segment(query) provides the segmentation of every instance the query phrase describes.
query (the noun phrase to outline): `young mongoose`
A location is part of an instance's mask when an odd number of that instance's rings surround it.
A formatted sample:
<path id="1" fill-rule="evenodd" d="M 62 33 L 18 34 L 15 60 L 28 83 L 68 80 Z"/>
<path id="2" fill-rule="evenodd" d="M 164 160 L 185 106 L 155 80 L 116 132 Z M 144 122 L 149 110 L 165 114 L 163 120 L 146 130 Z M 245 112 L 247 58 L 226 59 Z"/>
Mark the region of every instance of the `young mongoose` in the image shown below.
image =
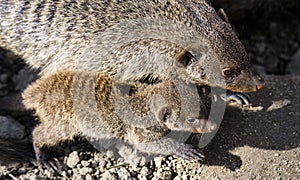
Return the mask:
<path id="1" fill-rule="evenodd" d="M 166 81 L 155 85 L 150 85 L 138 88 L 114 81 L 111 77 L 100 73 L 94 75 L 90 73 L 82 72 L 76 72 L 72 70 L 65 70 L 43 77 L 27 88 L 23 93 L 24 105 L 29 109 L 35 109 L 36 115 L 41 123 L 33 130 L 33 143 L 37 160 L 40 165 L 47 165 L 47 157 L 43 147 L 48 146 L 55 146 L 60 142 L 66 140 L 70 140 L 77 136 L 97 138 L 97 139 L 114 138 L 121 139 L 128 143 L 133 144 L 138 149 L 143 152 L 166 155 L 173 154 L 188 159 L 202 159 L 203 157 L 199 150 L 183 142 L 179 142 L 171 138 L 164 138 L 171 130 L 198 133 L 204 133 L 213 131 L 217 128 L 216 124 L 205 119 L 205 108 L 198 97 L 186 93 L 190 93 L 188 86 L 182 86 L 170 81 Z M 179 92 L 185 93 L 183 97 Z"/>
<path id="2" fill-rule="evenodd" d="M 102 0 L 97 1 L 85 0 L 63 1 L 64 0 L 48 1 L 26 0 L 20 1 L 13 0 L 0 2 L 0 46 L 4 49 L 8 49 L 20 56 L 30 65 L 41 70 L 43 74 L 50 74 L 60 69 L 75 68 L 97 72 L 101 70 L 115 77 L 131 81 L 140 80 L 146 77 L 164 79 L 168 79 L 175 74 L 183 79 L 202 85 L 216 86 L 239 92 L 248 92 L 260 90 L 264 85 L 263 79 L 252 69 L 247 57 L 245 49 L 234 32 L 230 24 L 222 19 L 205 0 L 167 0 L 163 1 L 151 0 L 136 0 L 124 1 Z"/>

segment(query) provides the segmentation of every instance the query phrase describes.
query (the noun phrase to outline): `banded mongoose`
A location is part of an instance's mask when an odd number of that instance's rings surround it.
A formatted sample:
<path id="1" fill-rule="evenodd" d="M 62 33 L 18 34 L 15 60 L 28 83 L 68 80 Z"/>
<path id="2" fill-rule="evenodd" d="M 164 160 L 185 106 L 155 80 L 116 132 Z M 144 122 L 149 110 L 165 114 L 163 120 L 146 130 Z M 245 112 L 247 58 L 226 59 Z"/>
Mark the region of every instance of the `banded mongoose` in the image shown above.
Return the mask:
<path id="1" fill-rule="evenodd" d="M 71 140 L 76 136 L 98 138 L 114 138 L 121 139 L 130 144 L 134 144 L 136 148 L 143 152 L 166 155 L 176 155 L 188 159 L 202 159 L 203 157 L 199 150 L 183 142 L 179 142 L 171 138 L 164 138 L 171 130 L 198 133 L 203 133 L 210 132 L 216 129 L 217 125 L 213 122 L 208 121 L 205 115 L 205 108 L 201 101 L 200 97 L 194 96 L 186 85 L 182 86 L 170 81 L 166 81 L 153 85 L 137 88 L 131 88 L 135 86 L 116 82 L 110 77 L 101 73 L 94 75 L 90 73 L 82 72 L 76 72 L 72 70 L 65 70 L 43 77 L 35 82 L 24 91 L 23 95 L 25 107 L 29 109 L 35 109 L 36 115 L 41 123 L 33 130 L 33 143 L 38 163 L 42 166 L 47 164 L 46 154 L 42 147 L 57 145 L 60 141 Z"/>
<path id="2" fill-rule="evenodd" d="M 264 81 L 251 67 L 244 47 L 228 22 L 224 21 L 215 11 L 205 0 L 146 0 L 142 1 L 138 0 L 121 1 L 107 0 L 76 0 L 70 1 L 58 0 L 54 1 L 22 0 L 12 0 L 0 2 L 0 47 L 7 49 L 24 58 L 27 63 L 34 68 L 40 69 L 42 74 L 50 74 L 60 69 L 74 68 L 96 72 L 102 71 L 122 80 L 137 81 L 145 78 L 154 79 L 169 79 L 174 75 L 201 85 L 216 86 L 239 92 L 250 92 L 262 89 L 264 85 Z"/>

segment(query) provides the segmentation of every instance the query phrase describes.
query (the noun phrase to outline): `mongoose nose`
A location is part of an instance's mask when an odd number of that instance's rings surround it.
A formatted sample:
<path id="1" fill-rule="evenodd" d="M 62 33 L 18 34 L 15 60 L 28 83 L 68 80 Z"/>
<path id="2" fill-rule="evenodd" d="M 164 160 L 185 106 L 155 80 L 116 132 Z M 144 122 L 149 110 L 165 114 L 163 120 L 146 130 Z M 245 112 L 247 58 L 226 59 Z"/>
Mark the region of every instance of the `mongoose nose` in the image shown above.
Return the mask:
<path id="1" fill-rule="evenodd" d="M 256 85 L 256 90 L 258 91 L 263 89 L 265 85 L 266 84 L 258 84 L 260 85 Z"/>

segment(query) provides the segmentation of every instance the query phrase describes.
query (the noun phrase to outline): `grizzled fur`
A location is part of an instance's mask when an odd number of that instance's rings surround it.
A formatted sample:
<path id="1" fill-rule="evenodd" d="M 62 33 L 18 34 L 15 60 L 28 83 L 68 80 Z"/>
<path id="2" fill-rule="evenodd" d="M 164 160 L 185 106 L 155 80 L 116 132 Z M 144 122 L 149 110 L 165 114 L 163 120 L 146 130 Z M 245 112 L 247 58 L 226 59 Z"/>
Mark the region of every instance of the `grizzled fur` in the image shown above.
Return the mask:
<path id="1" fill-rule="evenodd" d="M 168 0 L 164 1 L 150 0 L 137 0 L 123 1 L 101 0 L 97 1 L 87 0 L 63 1 L 12 0 L 0 2 L 0 46 L 11 51 L 24 58 L 32 67 L 41 69 L 42 74 L 50 74 L 60 69 L 75 68 L 96 72 L 100 70 L 116 77 L 130 81 L 137 81 L 147 77 L 151 78 L 168 79 L 175 73 L 183 79 L 202 85 L 219 86 L 233 91 L 246 92 L 259 90 L 263 87 L 264 83 L 261 77 L 253 71 L 248 61 L 245 49 L 234 32 L 230 24 L 222 19 L 205 0 Z M 118 39 L 125 39 L 128 43 L 120 47 L 121 43 L 112 38 L 105 38 L 111 36 Z M 134 32 L 141 38 L 134 39 Z M 150 19 L 151 23 L 147 22 L 143 23 L 144 19 Z M 193 43 L 199 44 L 193 50 Z M 141 22 L 135 25 L 135 21 Z M 133 33 L 129 37 L 127 33 Z M 86 53 L 92 53 L 86 57 Z M 118 26 L 119 22 L 124 25 Z M 110 54 L 110 57 L 103 54 Z M 110 48 L 106 49 L 110 44 Z"/>

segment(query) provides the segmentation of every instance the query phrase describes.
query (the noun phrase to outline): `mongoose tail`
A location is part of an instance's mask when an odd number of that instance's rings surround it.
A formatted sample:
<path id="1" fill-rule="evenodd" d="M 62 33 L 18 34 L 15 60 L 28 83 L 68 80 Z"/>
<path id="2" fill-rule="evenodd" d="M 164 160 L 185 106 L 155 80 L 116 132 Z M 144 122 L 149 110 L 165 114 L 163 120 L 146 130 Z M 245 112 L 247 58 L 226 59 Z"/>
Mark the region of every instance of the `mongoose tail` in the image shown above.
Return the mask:
<path id="1" fill-rule="evenodd" d="M 177 86 L 173 83 L 169 81 L 147 86 L 131 95 L 128 94 L 122 95 L 118 87 L 125 87 L 124 83 L 118 83 L 108 76 L 101 73 L 94 75 L 84 72 L 75 73 L 73 70 L 64 70 L 51 75 L 42 77 L 27 88 L 23 94 L 25 106 L 30 109 L 35 109 L 38 117 L 41 123 L 34 129 L 33 134 L 34 147 L 37 160 L 40 166 L 52 167 L 49 163 L 51 159 L 43 149 L 45 147 L 54 146 L 62 141 L 71 140 L 76 136 L 100 138 L 117 138 L 136 145 L 139 150 L 145 152 L 168 155 L 173 154 L 180 156 L 187 159 L 197 159 L 201 160 L 203 156 L 200 151 L 193 147 L 182 142 L 178 142 L 174 139 L 168 138 L 164 138 L 171 130 L 175 130 L 187 132 L 210 132 L 216 129 L 217 125 L 208 121 L 201 112 L 206 111 L 200 108 L 201 101 L 193 96 L 184 96 L 185 99 L 182 104 Z M 94 107 L 86 95 L 91 95 L 93 101 L 96 101 Z M 128 108 L 134 115 L 127 115 Z M 79 87 L 80 92 L 75 92 L 75 87 Z M 117 104 L 114 104 L 114 98 L 117 98 Z M 119 117 L 120 107 L 123 113 Z M 189 110 L 197 107 L 195 112 Z M 164 147 L 169 147 L 167 151 Z M 190 104 L 194 105 L 189 108 Z M 188 89 L 180 87 L 184 90 Z"/>
<path id="2" fill-rule="evenodd" d="M 0 164 L 5 166 L 20 162 L 29 162 L 31 158 L 32 160 L 34 157 L 34 153 L 33 148 L 31 143 L 23 141 L 24 140 L 8 139 L 0 139 Z"/>

